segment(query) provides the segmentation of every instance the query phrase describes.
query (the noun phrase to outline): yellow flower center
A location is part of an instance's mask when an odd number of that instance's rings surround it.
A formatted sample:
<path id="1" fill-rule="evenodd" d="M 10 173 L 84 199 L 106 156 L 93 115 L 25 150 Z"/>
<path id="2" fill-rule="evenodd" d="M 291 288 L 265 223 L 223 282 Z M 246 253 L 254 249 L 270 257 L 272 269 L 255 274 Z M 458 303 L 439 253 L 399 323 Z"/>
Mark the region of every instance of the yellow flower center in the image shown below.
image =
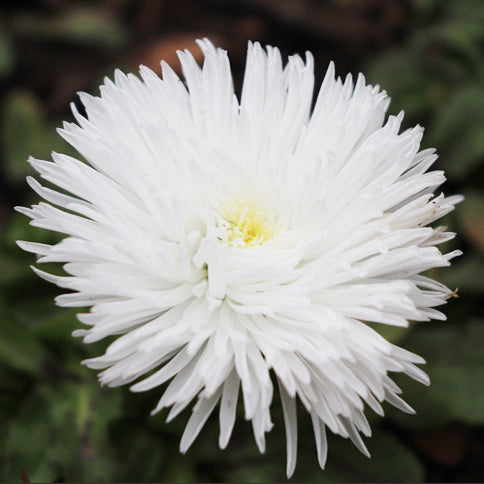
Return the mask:
<path id="1" fill-rule="evenodd" d="M 273 233 L 272 224 L 268 218 L 267 211 L 253 200 L 244 200 L 239 199 L 227 206 L 223 214 L 225 222 L 226 234 L 226 242 L 231 246 L 236 247 L 257 246 L 262 244 L 273 237 Z"/>

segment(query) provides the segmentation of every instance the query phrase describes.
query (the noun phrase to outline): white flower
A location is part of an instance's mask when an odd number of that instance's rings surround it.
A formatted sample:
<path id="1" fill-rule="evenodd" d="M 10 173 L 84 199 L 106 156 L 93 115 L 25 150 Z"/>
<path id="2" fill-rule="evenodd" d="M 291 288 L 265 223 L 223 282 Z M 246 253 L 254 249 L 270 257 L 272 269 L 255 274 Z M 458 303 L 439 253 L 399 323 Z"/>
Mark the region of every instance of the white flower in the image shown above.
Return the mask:
<path id="1" fill-rule="evenodd" d="M 67 123 L 59 132 L 87 162 L 53 152 L 53 161 L 29 160 L 41 177 L 61 190 L 44 187 L 31 177 L 28 184 L 48 202 L 18 210 L 32 218 L 32 225 L 68 235 L 55 246 L 19 241 L 22 248 L 40 255 L 38 262 L 62 262 L 69 277 L 58 277 L 33 268 L 41 277 L 73 292 L 57 297 L 58 306 L 92 307 L 78 319 L 90 328 L 74 332 L 88 343 L 119 334 L 102 356 L 85 361 L 86 366 L 100 371 L 100 383 L 110 386 L 124 385 L 145 376 L 130 388 L 136 392 L 151 390 L 171 380 L 153 413 L 170 406 L 169 421 L 198 398 L 181 440 L 180 451 L 186 451 L 219 403 L 221 449 L 228 444 L 235 419 L 240 386 L 246 418 L 251 421 L 257 446 L 264 453 L 265 435 L 272 427 L 270 408 L 273 397 L 272 372 L 280 390 L 287 436 L 287 476 L 295 469 L 297 437 L 296 403 L 297 397 L 311 415 L 320 466 L 326 461 L 326 428 L 352 441 L 364 454 L 369 455 L 359 433 L 370 435 L 363 402 L 381 415 L 383 400 L 411 413 L 388 372 L 402 372 L 427 385 L 429 377 L 414 364 L 425 360 L 388 342 L 364 322 L 406 326 L 409 320 L 445 319 L 434 307 L 444 303 L 450 292 L 446 287 L 418 273 L 448 264 L 458 251 L 444 255 L 434 246 L 453 237 L 441 227 L 432 228 L 427 225 L 452 210 L 460 197 L 433 196 L 433 191 L 445 181 L 442 171 L 427 171 L 437 157 L 432 150 L 418 151 L 423 129 L 418 127 L 399 133 L 402 115 L 384 120 L 389 101 L 385 92 L 365 84 L 365 77 L 335 79 L 333 63 L 329 67 L 313 108 L 313 57 L 291 57 L 284 68 L 279 50 L 250 43 L 240 102 L 235 95 L 227 53 L 206 40 L 198 42 L 206 57 L 201 70 L 189 52 L 179 52 L 185 79 L 184 83 L 162 62 L 163 80 L 145 66 L 140 68 L 141 78 L 116 71 L 115 82 L 106 79 L 99 98 L 80 93 L 87 117 L 71 106 L 78 124 Z"/>

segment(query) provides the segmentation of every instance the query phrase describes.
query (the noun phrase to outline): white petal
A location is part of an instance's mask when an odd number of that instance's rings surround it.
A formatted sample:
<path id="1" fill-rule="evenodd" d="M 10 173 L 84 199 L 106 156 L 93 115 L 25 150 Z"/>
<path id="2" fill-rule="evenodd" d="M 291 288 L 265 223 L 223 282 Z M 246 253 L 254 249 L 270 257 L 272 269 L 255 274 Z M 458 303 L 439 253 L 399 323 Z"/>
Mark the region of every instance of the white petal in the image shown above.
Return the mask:
<path id="1" fill-rule="evenodd" d="M 323 470 L 325 467 L 327 456 L 327 441 L 325 427 L 324 423 L 321 422 L 319 418 L 315 412 L 311 412 L 311 416 L 317 449 L 318 463 Z"/>
<path id="2" fill-rule="evenodd" d="M 279 387 L 286 431 L 286 439 L 287 461 L 286 473 L 288 478 L 290 478 L 294 472 L 296 464 L 297 452 L 297 424 L 296 401 L 295 397 L 291 397 L 286 391 L 283 386 L 279 382 Z"/>
<path id="3" fill-rule="evenodd" d="M 197 404 L 187 424 L 180 443 L 180 452 L 185 453 L 191 445 L 201 430 L 206 421 L 212 412 L 220 397 L 221 393 L 221 389 L 208 399 L 202 397 Z"/>
<path id="4" fill-rule="evenodd" d="M 220 425 L 219 448 L 223 449 L 227 446 L 235 423 L 236 411 L 240 381 L 235 371 L 233 369 L 224 384 L 221 400 L 219 419 Z"/>

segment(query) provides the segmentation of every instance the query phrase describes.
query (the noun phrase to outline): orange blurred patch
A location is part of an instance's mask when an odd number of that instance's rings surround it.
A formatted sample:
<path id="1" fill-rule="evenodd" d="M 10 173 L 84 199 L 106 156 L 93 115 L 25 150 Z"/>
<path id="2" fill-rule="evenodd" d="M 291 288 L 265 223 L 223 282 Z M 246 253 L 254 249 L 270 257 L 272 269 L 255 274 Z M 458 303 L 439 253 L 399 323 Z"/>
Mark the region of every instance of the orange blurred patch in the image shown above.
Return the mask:
<path id="1" fill-rule="evenodd" d="M 177 74 L 181 74 L 181 67 L 177 55 L 177 51 L 188 49 L 194 57 L 197 63 L 201 64 L 203 61 L 203 55 L 195 40 L 204 36 L 200 34 L 180 34 L 156 39 L 144 48 L 137 60 L 137 64 L 142 64 L 148 67 L 157 73 L 160 73 L 160 62 L 163 60 L 169 64 Z M 221 40 L 219 36 L 210 36 L 210 40 L 216 45 L 220 45 Z"/>

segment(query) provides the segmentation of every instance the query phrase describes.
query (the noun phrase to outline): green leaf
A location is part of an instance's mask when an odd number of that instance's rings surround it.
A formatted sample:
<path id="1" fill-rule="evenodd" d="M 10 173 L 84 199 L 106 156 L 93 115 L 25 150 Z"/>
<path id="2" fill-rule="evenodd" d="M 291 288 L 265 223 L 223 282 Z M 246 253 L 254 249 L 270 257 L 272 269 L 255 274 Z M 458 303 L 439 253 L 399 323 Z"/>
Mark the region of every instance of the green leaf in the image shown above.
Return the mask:
<path id="1" fill-rule="evenodd" d="M 71 381 L 67 380 L 52 381 L 49 386 L 42 386 L 21 405 L 18 413 L 8 428 L 6 447 L 7 462 L 6 475 L 12 480 L 19 480 L 14 475 L 24 469 L 33 482 L 50 482 L 62 479 L 67 482 L 96 481 L 109 481 L 116 464 L 114 457 L 114 449 L 109 442 L 107 430 L 110 422 L 119 417 L 121 409 L 120 392 L 112 389 L 101 389 L 96 381 L 88 380 Z"/>
<path id="2" fill-rule="evenodd" d="M 476 191 L 466 192 L 466 199 L 461 209 L 461 220 L 463 229 L 467 237 L 476 249 L 484 253 L 484 195 L 481 193 Z"/>
<path id="3" fill-rule="evenodd" d="M 284 462 L 274 462 L 267 459 L 254 459 L 251 461 L 242 463 L 234 469 L 230 471 L 229 475 L 230 479 L 229 482 L 243 482 L 250 483 L 273 482 L 280 481 L 282 476 L 284 476 L 285 464 Z"/>
<path id="4" fill-rule="evenodd" d="M 160 434 L 149 430 L 142 420 L 138 416 L 138 420 L 123 419 L 118 421 L 110 430 L 110 438 L 113 443 L 119 464 L 113 476 L 114 480 L 122 482 L 172 482 L 175 481 L 167 476 L 176 464 L 176 457 L 165 461 L 167 442 Z M 185 462 L 186 466 L 189 470 L 189 462 Z M 176 445 L 174 451 L 178 451 Z"/>
<path id="5" fill-rule="evenodd" d="M 14 55 L 11 43 L 9 38 L 7 34 L 4 30 L 0 24 L 0 79 L 4 78 L 9 75 L 12 70 L 14 63 Z"/>
<path id="6" fill-rule="evenodd" d="M 37 40 L 58 40 L 91 47 L 98 49 L 115 49 L 123 47 L 128 39 L 128 33 L 118 21 L 106 9 L 93 7 L 74 7 L 54 16 L 35 16 L 28 14 L 19 15 L 14 19 L 13 28 L 20 35 L 33 37 Z"/>
<path id="7" fill-rule="evenodd" d="M 459 289 L 457 294 L 463 296 L 471 294 L 475 294 L 484 293 L 484 259 L 483 255 L 473 254 L 469 256 L 464 255 L 464 257 L 452 263 L 452 269 L 439 272 L 439 280 L 452 290 Z"/>
<path id="8" fill-rule="evenodd" d="M 76 308 L 56 308 L 53 300 L 46 300 L 44 306 L 47 310 L 40 313 L 32 326 L 32 332 L 34 336 L 43 341 L 46 341 L 54 345 L 61 343 L 62 345 L 69 344 L 71 350 L 76 346 L 84 346 L 81 338 L 75 338 L 71 336 L 72 331 L 79 328 L 80 324 L 75 315 L 80 311 Z M 37 313 L 37 305 L 31 304 L 28 309 L 28 313 L 24 311 L 25 316 L 32 318 L 32 315 Z"/>
<path id="9" fill-rule="evenodd" d="M 462 22 L 467 22 L 480 24 L 482 27 L 482 22 L 484 22 L 484 11 L 481 0 L 460 0 L 458 3 L 453 0 L 445 0 L 445 7 L 447 16 L 452 19 Z"/>
<path id="10" fill-rule="evenodd" d="M 5 170 L 5 174 L 11 183 L 17 183 L 25 178 L 27 174 L 31 173 L 31 168 L 27 161 L 29 155 L 39 156 L 42 152 L 43 141 L 42 138 L 43 119 L 40 105 L 34 96 L 27 92 L 17 91 L 12 93 L 7 97 L 2 114 L 2 140 L 4 155 L 6 163 Z"/>
<path id="11" fill-rule="evenodd" d="M 412 119 L 418 117 L 423 112 L 431 107 L 433 102 L 434 94 L 430 92 L 433 88 L 429 78 L 425 74 L 424 68 L 420 63 L 418 57 L 410 50 L 405 51 L 391 51 L 375 58 L 365 70 L 367 74 L 369 81 L 374 84 L 379 84 L 383 89 L 387 91 L 392 100 L 390 107 L 390 113 L 395 114 L 404 109 L 407 117 Z"/>
<path id="12" fill-rule="evenodd" d="M 440 109 L 435 114 L 433 122 L 429 124 L 428 141 L 431 145 L 438 147 L 443 159 L 446 171 L 451 178 L 462 178 L 484 163 L 484 139 L 482 135 L 484 128 L 484 118 L 482 114 L 484 110 L 484 90 L 482 85 L 467 85 L 458 90 L 448 101 L 442 104 Z"/>
<path id="13" fill-rule="evenodd" d="M 6 304 L 0 300 L 1 321 L 0 328 L 0 362 L 7 367 L 37 375 L 41 374 L 43 362 L 48 360 L 49 356 L 46 351 L 42 346 L 22 324 L 15 318 L 14 314 Z"/>
<path id="14" fill-rule="evenodd" d="M 422 482 L 425 476 L 423 465 L 410 449 L 392 435 L 379 427 L 370 439 L 364 440 L 372 456 L 370 460 L 361 454 L 348 439 L 342 439 L 341 437 L 328 434 L 328 458 L 326 468 L 316 473 L 309 467 L 303 468 L 299 465 L 296 469 L 294 477 L 295 482 L 305 482 L 309 481 L 324 482 Z"/>
<path id="15" fill-rule="evenodd" d="M 59 34 L 76 42 L 98 46 L 101 45 L 108 48 L 117 48 L 122 46 L 127 40 L 127 35 L 120 24 L 115 22 L 115 19 L 102 11 L 93 9 L 92 10 L 84 8 L 70 11 L 62 18 L 58 20 Z"/>
<path id="16" fill-rule="evenodd" d="M 20 404 L 20 410 L 7 428 L 4 474 L 4 478 L 11 481 L 19 481 L 20 471 L 24 471 L 32 482 L 54 482 L 59 476 L 59 471 L 55 463 L 47 455 L 51 448 L 51 424 L 46 417 L 45 402 L 36 398 L 30 398 Z"/>
<path id="17" fill-rule="evenodd" d="M 403 346 L 427 359 L 426 370 L 432 381 L 430 388 L 426 388 L 406 378 L 398 378 L 398 382 L 404 392 L 404 398 L 417 410 L 417 415 L 409 417 L 403 414 L 392 413 L 392 417 L 406 425 L 416 427 L 429 427 L 443 425 L 453 421 L 474 424 L 484 422 L 484 387 L 480 384 L 484 370 L 484 354 L 481 349 L 484 338 L 484 320 L 473 320 L 465 324 L 444 323 L 439 326 L 419 326 L 417 330 L 410 332 Z"/>
<path id="18" fill-rule="evenodd" d="M 10 247 L 5 244 L 0 242 L 0 288 L 9 288 L 18 281 L 33 280 L 32 274 L 33 275 L 28 263 L 28 259 L 17 252 L 17 248 Z"/>
<path id="19" fill-rule="evenodd" d="M 0 288 L 5 297 L 11 298 L 22 297 L 22 304 L 15 307 L 15 309 L 28 310 L 28 306 L 25 301 L 33 295 L 46 293 L 48 287 L 53 287 L 36 276 L 29 266 L 36 263 L 36 256 L 20 249 L 15 242 L 21 240 L 34 241 L 49 244 L 53 244 L 61 240 L 63 235 L 31 226 L 30 219 L 20 213 L 14 213 L 9 219 L 0 236 Z M 63 274 L 60 264 L 44 265 L 43 269 L 50 272 Z M 52 292 L 50 298 L 56 293 Z"/>
<path id="20" fill-rule="evenodd" d="M 472 79 L 472 74 L 480 71 L 480 64 L 483 58 L 479 43 L 483 40 L 481 23 L 467 20 L 463 22 L 454 18 L 448 18 L 443 21 L 416 32 L 409 45 L 416 55 L 426 60 L 426 71 L 435 78 L 440 75 L 444 82 L 454 83 L 458 82 L 462 83 Z"/>
<path id="21" fill-rule="evenodd" d="M 6 162 L 4 172 L 8 180 L 12 183 L 19 183 L 24 181 L 27 174 L 36 174 L 27 161 L 30 156 L 42 159 L 47 159 L 52 151 L 57 151 L 76 156 L 76 151 L 55 131 L 55 124 L 45 121 L 40 103 L 29 91 L 13 91 L 8 95 L 1 114 L 3 127 L 1 137 L 3 148 L 3 154 Z"/>

